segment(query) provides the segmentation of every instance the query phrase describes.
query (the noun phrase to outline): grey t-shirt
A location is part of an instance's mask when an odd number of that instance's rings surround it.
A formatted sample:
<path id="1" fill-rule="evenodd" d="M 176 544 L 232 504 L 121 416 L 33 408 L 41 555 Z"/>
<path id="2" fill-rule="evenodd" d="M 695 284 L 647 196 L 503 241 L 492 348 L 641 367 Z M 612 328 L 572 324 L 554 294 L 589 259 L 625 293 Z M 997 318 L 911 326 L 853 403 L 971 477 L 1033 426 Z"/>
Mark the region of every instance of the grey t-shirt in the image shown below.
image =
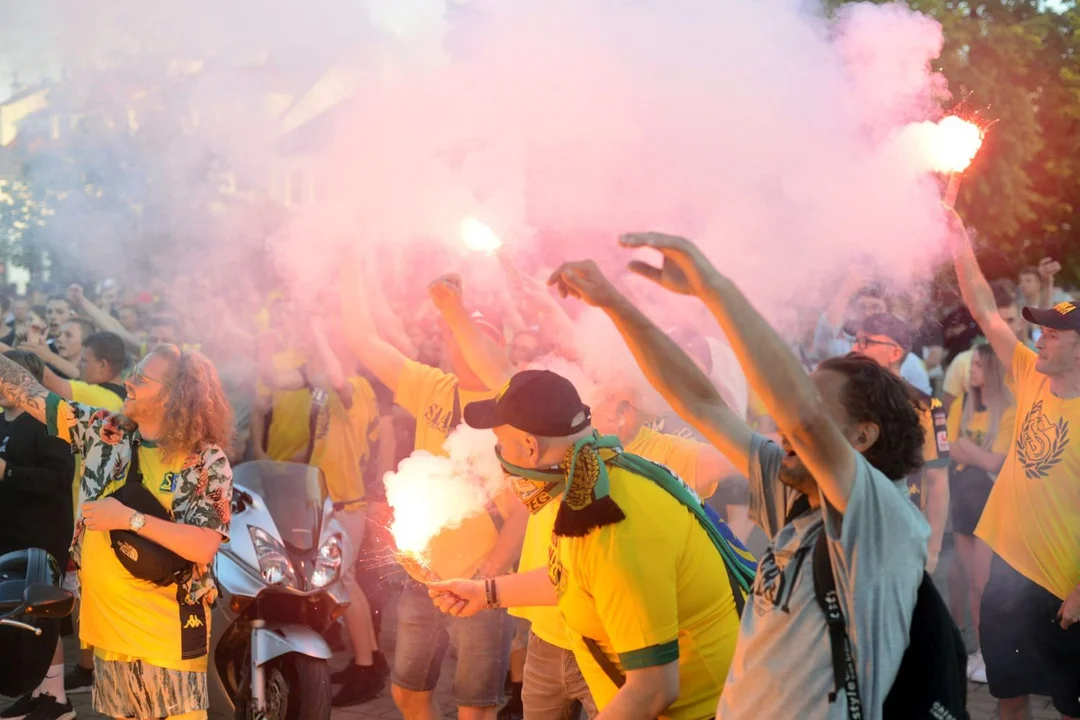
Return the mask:
<path id="1" fill-rule="evenodd" d="M 883 702 L 894 679 L 907 644 L 911 618 L 926 561 L 929 525 L 908 498 L 904 482 L 893 483 L 859 455 L 854 485 L 844 514 L 829 506 L 826 512 L 811 511 L 785 524 L 785 516 L 798 494 L 781 483 L 778 477 L 783 450 L 774 442 L 758 434 L 753 438 L 750 466 L 750 518 L 774 539 L 761 560 L 741 624 L 737 647 L 717 710 L 717 719 L 768 718 L 805 718 L 847 720 L 847 704 L 842 690 L 834 704 L 827 701 L 834 683 L 826 621 L 813 593 L 812 550 L 821 530 L 825 529 L 839 597 L 854 652 L 865 719 L 881 718 Z"/>

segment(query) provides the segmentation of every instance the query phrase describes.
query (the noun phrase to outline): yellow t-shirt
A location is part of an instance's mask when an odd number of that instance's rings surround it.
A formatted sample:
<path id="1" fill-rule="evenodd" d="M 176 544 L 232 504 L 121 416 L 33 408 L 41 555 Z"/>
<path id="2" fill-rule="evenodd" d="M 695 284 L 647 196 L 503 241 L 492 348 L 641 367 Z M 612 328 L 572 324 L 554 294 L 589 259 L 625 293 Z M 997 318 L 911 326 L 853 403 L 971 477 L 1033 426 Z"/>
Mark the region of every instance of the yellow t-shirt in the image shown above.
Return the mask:
<path id="1" fill-rule="evenodd" d="M 111 412 L 122 412 L 124 400 L 110 389 L 100 385 L 90 384 L 79 381 L 71 381 L 72 401 L 92 407 L 107 409 Z M 81 479 L 83 470 L 83 459 L 81 454 L 75 453 L 75 470 L 73 482 L 73 509 L 77 515 L 79 492 L 79 483 Z"/>
<path id="2" fill-rule="evenodd" d="M 460 411 L 471 402 L 490 398 L 496 394 L 492 391 L 469 391 L 458 388 L 458 378 L 439 369 L 408 360 L 402 370 L 395 391 L 394 401 L 416 418 L 417 423 L 414 449 L 427 451 L 436 455 L 444 455 L 443 445 L 453 428 L 454 416 L 454 395 L 458 393 Z M 482 513 L 466 520 L 457 528 L 445 530 L 435 537 L 429 545 L 425 560 L 432 571 L 442 579 L 473 577 L 492 549 L 499 532 L 495 518 L 499 517 L 498 524 L 508 516 L 509 503 L 518 501 L 509 487 L 497 497 L 488 513 Z"/>
<path id="3" fill-rule="evenodd" d="M 95 648 L 95 654 L 105 660 L 124 661 L 139 659 L 156 666 L 175 670 L 206 672 L 207 656 L 190 660 L 181 660 L 181 638 L 182 618 L 175 585 L 164 587 L 133 577 L 116 558 L 107 531 L 86 531 L 83 541 L 79 578 L 81 593 L 79 625 L 81 643 Z M 138 451 L 143 483 L 166 509 L 171 510 L 175 479 L 183 467 L 184 457 L 166 461 L 158 449 L 144 440 Z M 114 480 L 103 494 L 109 496 L 118 490 L 124 481 Z"/>
<path id="4" fill-rule="evenodd" d="M 625 449 L 628 453 L 640 456 L 667 467 L 692 487 L 696 487 L 696 461 L 702 444 L 695 441 L 653 431 L 643 427 Z M 530 515 L 518 567 L 519 573 L 525 573 L 548 565 L 548 554 L 561 494 L 535 513 Z M 565 622 L 559 608 L 550 606 L 529 606 L 509 609 L 510 614 L 530 621 L 533 633 L 546 642 L 566 650 L 572 649 Z"/>
<path id="5" fill-rule="evenodd" d="M 370 383 L 362 377 L 353 377 L 348 380 L 353 388 L 351 408 L 346 409 L 337 393 L 330 392 L 317 420 L 316 441 L 310 462 L 323 472 L 330 497 L 334 502 L 361 501 L 365 498 L 364 473 L 370 460 L 371 449 L 378 440 L 379 411 L 377 406 L 375 392 Z"/>
<path id="6" fill-rule="evenodd" d="M 257 393 L 262 398 L 269 399 L 271 407 L 270 425 L 267 431 L 266 451 L 271 460 L 287 462 L 308 448 L 309 438 L 309 426 L 312 401 L 311 390 L 305 387 L 295 390 L 272 390 L 260 380 L 257 384 Z M 272 361 L 275 369 L 290 369 L 299 368 L 304 365 L 304 357 L 293 351 L 286 351 L 275 354 Z"/>
<path id="7" fill-rule="evenodd" d="M 1080 398 L 1062 399 L 1051 394 L 1049 378 L 1035 370 L 1036 353 L 1018 343 L 1013 357 L 1008 381 L 1016 400 L 1016 423 L 1009 452 L 983 513 L 975 533 L 1018 572 L 1063 600 L 1080 584 L 1080 445 L 1072 435 L 1080 425 Z"/>
<path id="8" fill-rule="evenodd" d="M 626 452 L 637 455 L 666 467 L 696 491 L 698 487 L 697 466 L 698 458 L 704 444 L 692 439 L 657 432 L 643 426 L 632 441 L 624 448 Z"/>
<path id="9" fill-rule="evenodd" d="M 1011 442 L 1015 424 L 1015 407 L 1009 406 L 1003 412 L 991 450 L 994 453 L 1007 453 Z M 990 429 L 990 416 L 987 410 L 973 412 L 968 425 L 963 436 L 981 447 Z M 951 444 L 956 442 L 961 436 L 960 428 L 963 414 L 963 406 L 966 398 L 962 393 L 951 406 L 948 417 L 948 437 Z M 966 466 L 959 463 L 955 463 L 956 469 L 961 470 Z"/>
<path id="10" fill-rule="evenodd" d="M 679 661 L 680 696 L 661 718 L 706 718 L 714 714 L 736 645 L 739 621 L 723 561 L 696 517 L 661 487 L 650 480 L 619 468 L 610 468 L 611 496 L 627 516 L 622 522 L 594 530 L 584 537 L 553 537 L 548 570 L 559 597 L 558 607 L 565 618 L 572 649 L 598 708 L 606 707 L 618 690 L 588 650 L 582 638 L 591 638 L 623 672 Z"/>

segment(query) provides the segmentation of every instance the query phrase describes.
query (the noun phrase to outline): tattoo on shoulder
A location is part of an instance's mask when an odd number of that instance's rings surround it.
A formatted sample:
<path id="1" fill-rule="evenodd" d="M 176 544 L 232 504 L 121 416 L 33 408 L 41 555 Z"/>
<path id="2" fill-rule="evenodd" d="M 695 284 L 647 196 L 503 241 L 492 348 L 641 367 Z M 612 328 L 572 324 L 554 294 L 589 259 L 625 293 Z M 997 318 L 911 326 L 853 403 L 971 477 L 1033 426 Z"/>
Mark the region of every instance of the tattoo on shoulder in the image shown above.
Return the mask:
<path id="1" fill-rule="evenodd" d="M 17 406 L 25 408 L 36 401 L 43 401 L 48 395 L 48 391 L 30 375 L 26 369 L 16 363 L 0 356 L 0 390 L 7 399 Z"/>

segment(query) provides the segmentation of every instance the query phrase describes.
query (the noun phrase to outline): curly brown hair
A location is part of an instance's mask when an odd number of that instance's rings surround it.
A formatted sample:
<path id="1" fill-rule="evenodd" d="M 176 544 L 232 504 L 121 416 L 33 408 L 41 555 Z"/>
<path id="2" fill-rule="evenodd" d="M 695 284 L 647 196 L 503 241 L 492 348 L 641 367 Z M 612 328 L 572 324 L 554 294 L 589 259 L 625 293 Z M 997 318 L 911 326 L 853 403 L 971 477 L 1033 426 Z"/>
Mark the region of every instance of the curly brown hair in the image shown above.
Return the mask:
<path id="1" fill-rule="evenodd" d="M 873 423 L 879 427 L 880 433 L 876 442 L 863 453 L 867 461 L 891 480 L 900 480 L 918 472 L 923 464 L 923 445 L 926 439 L 920 416 L 923 409 L 923 402 L 910 385 L 876 362 L 857 353 L 852 353 L 846 356 L 830 358 L 819 364 L 818 369 L 843 374 L 847 381 L 840 399 L 853 421 Z"/>
<path id="2" fill-rule="evenodd" d="M 166 360 L 170 364 L 171 378 L 166 388 L 163 433 L 157 444 L 166 455 L 183 454 L 203 451 L 207 446 L 215 445 L 227 452 L 232 434 L 232 411 L 213 364 L 199 352 L 183 350 L 174 345 L 165 344 L 155 347 L 150 353 Z"/>

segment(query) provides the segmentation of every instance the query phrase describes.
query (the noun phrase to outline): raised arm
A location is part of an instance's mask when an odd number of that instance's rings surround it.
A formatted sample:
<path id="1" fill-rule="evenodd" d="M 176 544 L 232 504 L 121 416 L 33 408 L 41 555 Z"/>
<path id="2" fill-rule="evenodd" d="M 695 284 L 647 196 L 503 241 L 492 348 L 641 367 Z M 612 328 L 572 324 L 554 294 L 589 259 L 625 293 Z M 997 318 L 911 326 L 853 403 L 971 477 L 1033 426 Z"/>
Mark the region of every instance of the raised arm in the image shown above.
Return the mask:
<path id="1" fill-rule="evenodd" d="M 949 225 L 949 240 L 961 291 L 965 304 L 989 341 L 999 359 L 1006 368 L 1011 368 L 1014 354 L 1019 341 L 1013 332 L 999 314 L 991 286 L 980 269 L 964 225 L 956 211 L 950 208 L 944 208 Z"/>
<path id="2" fill-rule="evenodd" d="M 731 280 L 721 275 L 692 243 L 682 238 L 655 233 L 623 235 L 622 244 L 628 247 L 650 247 L 660 251 L 665 259 L 660 269 L 641 262 L 631 263 L 631 269 L 673 291 L 697 296 L 703 300 L 726 334 L 750 384 L 817 483 L 828 502 L 840 512 L 845 512 L 854 482 L 857 460 L 855 451 L 833 419 L 817 388 L 787 344 L 753 307 Z"/>
<path id="3" fill-rule="evenodd" d="M 398 349 L 380 337 L 362 288 L 358 283 L 345 284 L 342 293 L 342 311 L 346 338 L 349 348 L 364 366 L 392 391 L 396 390 L 401 373 L 408 358 Z"/>
<path id="4" fill-rule="evenodd" d="M 34 353 L 47 365 L 51 365 L 70 377 L 75 378 L 80 375 L 78 366 L 55 353 L 45 344 L 34 344 L 24 343 L 20 348 Z"/>
<path id="5" fill-rule="evenodd" d="M 503 387 L 515 373 L 504 349 L 478 327 L 469 315 L 463 303 L 461 280 L 458 275 L 444 275 L 430 284 L 429 291 L 433 301 L 447 323 L 470 368 L 489 389 L 497 389 Z"/>
<path id="6" fill-rule="evenodd" d="M 70 380 L 61 377 L 46 366 L 44 369 L 43 384 L 47 390 L 69 401 L 73 400 L 73 388 Z"/>
<path id="7" fill-rule="evenodd" d="M 74 307 L 88 317 L 99 330 L 111 332 L 119 336 L 130 351 L 137 353 L 141 351 L 142 347 L 141 341 L 124 328 L 118 320 L 91 302 L 85 297 L 82 287 L 78 285 L 71 285 L 68 291 L 68 298 Z"/>
<path id="8" fill-rule="evenodd" d="M 46 388 L 36 381 L 30 373 L 20 365 L 0 355 L 0 392 L 11 405 L 22 409 L 44 424 L 47 422 L 46 402 L 49 392 Z"/>
<path id="9" fill-rule="evenodd" d="M 646 378 L 676 412 L 700 432 L 744 475 L 748 472 L 752 431 L 742 419 L 726 405 L 715 387 L 679 346 L 653 323 L 606 278 L 592 261 L 565 264 L 555 271 L 550 282 L 558 285 L 560 293 L 573 295 L 601 309 L 611 318 L 630 349 Z"/>

